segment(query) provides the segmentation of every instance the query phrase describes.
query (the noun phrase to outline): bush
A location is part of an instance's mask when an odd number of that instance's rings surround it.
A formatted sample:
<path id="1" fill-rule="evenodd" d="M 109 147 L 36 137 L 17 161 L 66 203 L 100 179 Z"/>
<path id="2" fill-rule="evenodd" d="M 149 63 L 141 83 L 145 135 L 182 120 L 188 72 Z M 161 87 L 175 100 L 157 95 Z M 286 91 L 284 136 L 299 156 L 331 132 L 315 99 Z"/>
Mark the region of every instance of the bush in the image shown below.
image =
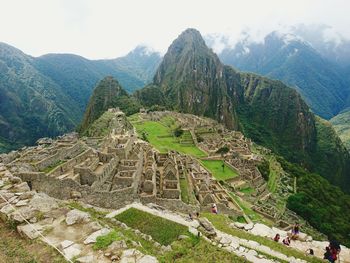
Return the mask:
<path id="1" fill-rule="evenodd" d="M 182 127 L 179 127 L 175 128 L 174 132 L 173 132 L 175 137 L 180 137 L 184 132 L 185 131 L 180 128 Z"/>

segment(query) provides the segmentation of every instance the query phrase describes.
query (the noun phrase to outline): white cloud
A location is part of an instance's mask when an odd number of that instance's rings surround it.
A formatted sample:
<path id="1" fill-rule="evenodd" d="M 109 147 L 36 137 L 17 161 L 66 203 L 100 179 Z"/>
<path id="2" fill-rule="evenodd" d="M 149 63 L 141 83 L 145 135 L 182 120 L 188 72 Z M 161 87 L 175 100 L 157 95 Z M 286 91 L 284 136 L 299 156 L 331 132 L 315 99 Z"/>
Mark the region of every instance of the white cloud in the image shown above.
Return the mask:
<path id="1" fill-rule="evenodd" d="M 239 1 L 229 0 L 206 1 L 194 0 L 189 1 L 151 0 L 37 0 L 25 1 L 17 0 L 0 0 L 0 41 L 8 43 L 17 47 L 29 54 L 36 56 L 51 52 L 63 52 L 79 54 L 91 58 L 108 58 L 115 57 L 125 54 L 140 43 L 145 43 L 164 53 L 170 44 L 184 29 L 191 27 L 197 28 L 203 35 L 211 33 L 229 34 L 234 37 L 238 37 L 242 31 L 247 31 L 257 39 L 261 38 L 268 32 L 286 25 L 291 25 L 299 23 L 314 24 L 320 23 L 329 25 L 346 37 L 350 39 L 350 18 L 347 12 L 350 8 L 350 2 L 345 0 L 255 0 L 243 0 Z"/>

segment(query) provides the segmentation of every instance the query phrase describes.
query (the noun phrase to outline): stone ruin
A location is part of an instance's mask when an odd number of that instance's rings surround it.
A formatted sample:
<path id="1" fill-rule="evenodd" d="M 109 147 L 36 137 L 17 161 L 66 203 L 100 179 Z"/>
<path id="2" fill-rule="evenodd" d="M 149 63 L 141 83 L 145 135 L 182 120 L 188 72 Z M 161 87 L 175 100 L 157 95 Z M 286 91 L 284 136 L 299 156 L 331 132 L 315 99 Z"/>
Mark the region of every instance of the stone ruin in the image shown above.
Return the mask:
<path id="1" fill-rule="evenodd" d="M 115 115 L 110 124 L 110 133 L 103 138 L 79 138 L 78 134 L 74 133 L 61 136 L 54 140 L 46 138 L 38 140 L 38 146 L 26 148 L 17 152 L 15 157 L 6 161 L 6 167 L 16 176 L 27 182 L 30 188 L 39 192 L 44 192 L 55 198 L 62 199 L 78 198 L 87 203 L 101 207 L 117 209 L 137 200 L 143 203 L 154 203 L 175 210 L 181 211 L 186 213 L 210 208 L 212 204 L 216 203 L 221 212 L 238 215 L 242 214 L 235 202 L 220 184 L 193 158 L 173 151 L 166 153 L 159 153 L 148 143 L 138 139 L 132 126 L 128 121 L 125 115 L 118 109 L 109 109 Z M 188 193 L 193 193 L 194 201 L 190 204 L 182 201 L 180 180 L 186 180 L 188 184 Z M 151 113 L 151 119 L 159 117 L 164 113 Z"/>

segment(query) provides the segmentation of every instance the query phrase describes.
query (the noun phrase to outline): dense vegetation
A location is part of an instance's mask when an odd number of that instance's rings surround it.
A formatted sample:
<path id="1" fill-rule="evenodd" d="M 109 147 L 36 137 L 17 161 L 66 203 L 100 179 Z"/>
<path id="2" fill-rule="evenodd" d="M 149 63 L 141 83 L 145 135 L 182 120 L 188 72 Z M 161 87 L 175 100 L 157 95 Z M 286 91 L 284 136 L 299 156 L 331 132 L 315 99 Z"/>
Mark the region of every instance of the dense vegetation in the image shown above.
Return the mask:
<path id="1" fill-rule="evenodd" d="M 350 151 L 350 109 L 348 109 L 348 110 L 341 113 L 330 120 L 333 126 L 340 138 L 344 143 L 348 150 Z"/>
<path id="2" fill-rule="evenodd" d="M 297 177 L 297 193 L 289 197 L 287 207 L 306 219 L 314 227 L 327 235 L 332 239 L 336 239 L 348 246 L 350 246 L 349 236 L 350 230 L 350 195 L 344 193 L 337 187 L 331 184 L 326 180 L 317 174 L 313 174 L 306 171 L 302 168 L 296 165 L 291 163 L 280 157 L 278 160 L 281 164 L 284 170 L 292 175 Z"/>
<path id="3" fill-rule="evenodd" d="M 234 66 L 241 70 L 253 72 L 281 80 L 297 90 L 315 113 L 327 119 L 331 118 L 345 108 L 349 106 L 350 87 L 349 82 L 346 78 L 340 67 L 331 61 L 324 57 L 325 54 L 316 50 L 308 43 L 302 40 L 300 37 L 273 32 L 265 37 L 263 42 L 256 43 L 252 42 L 248 43 L 244 41 L 238 43 L 233 47 L 226 47 L 219 55 L 220 59 L 226 64 Z M 324 44 L 329 46 L 329 43 Z"/>
<path id="4" fill-rule="evenodd" d="M 246 136 L 293 162 L 303 166 L 307 169 L 318 173 L 344 189 L 350 191 L 348 186 L 350 181 L 350 157 L 329 125 L 315 117 L 300 95 L 293 89 L 288 87 L 279 81 L 269 79 L 250 73 L 241 73 L 228 66 L 224 66 L 213 52 L 206 45 L 199 32 L 193 29 L 188 29 L 181 34 L 171 45 L 156 73 L 153 85 L 137 92 L 137 97 L 141 104 L 149 106 L 156 102 L 167 108 L 213 118 L 224 124 L 229 128 L 240 128 Z M 154 100 L 155 94 L 157 98 L 162 98 L 158 101 Z"/>
<path id="5" fill-rule="evenodd" d="M 24 145 L 32 145 L 39 137 L 56 136 L 68 131 L 72 131 L 80 122 L 89 98 L 96 83 L 107 75 L 115 76 L 127 91 L 131 92 L 144 86 L 150 82 L 161 59 L 159 54 L 148 50 L 144 47 L 139 47 L 125 56 L 120 58 L 107 60 L 89 60 L 82 57 L 70 54 L 50 54 L 35 58 L 27 55 L 19 50 L 0 42 L 0 152 L 6 152 Z"/>
<path id="6" fill-rule="evenodd" d="M 82 122 L 79 128 L 79 133 L 84 133 L 89 127 L 96 120 L 106 111 L 110 108 L 118 107 L 128 115 L 136 113 L 139 110 L 140 106 L 137 101 L 124 90 L 120 85 L 117 80 L 112 77 L 106 77 L 98 83 L 97 87 L 94 90 L 89 102 Z"/>

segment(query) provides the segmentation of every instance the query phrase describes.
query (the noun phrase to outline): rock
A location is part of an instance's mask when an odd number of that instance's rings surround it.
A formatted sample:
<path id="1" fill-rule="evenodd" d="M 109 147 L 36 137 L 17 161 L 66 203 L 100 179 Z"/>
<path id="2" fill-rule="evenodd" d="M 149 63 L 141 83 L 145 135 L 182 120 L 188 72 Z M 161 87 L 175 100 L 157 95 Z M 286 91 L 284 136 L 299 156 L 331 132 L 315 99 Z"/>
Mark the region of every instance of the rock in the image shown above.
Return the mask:
<path id="1" fill-rule="evenodd" d="M 244 228 L 246 224 L 238 222 L 235 222 L 233 223 L 230 224 L 231 228 L 232 226 L 237 228 L 242 229 Z"/>
<path id="2" fill-rule="evenodd" d="M 132 240 L 131 243 L 132 246 L 135 247 L 140 246 L 140 244 L 135 241 Z"/>
<path id="3" fill-rule="evenodd" d="M 218 244 L 218 247 L 221 248 L 224 246 L 222 244 Z"/>
<path id="4" fill-rule="evenodd" d="M 199 218 L 199 222 L 202 227 L 206 230 L 209 231 L 213 231 L 214 229 L 212 225 L 207 218 Z"/>
<path id="5" fill-rule="evenodd" d="M 14 176 L 10 176 L 8 177 L 10 182 L 13 184 L 18 184 L 22 183 L 22 182 L 21 178 Z"/>
<path id="6" fill-rule="evenodd" d="M 102 229 L 97 231 L 95 232 L 94 232 L 85 239 L 84 242 L 85 245 L 89 244 L 94 243 L 96 242 L 96 238 L 100 236 L 106 235 L 112 230 L 105 228 Z"/>
<path id="7" fill-rule="evenodd" d="M 127 249 L 129 250 L 124 250 L 122 254 L 120 260 L 121 258 L 120 263 L 131 263 L 138 262 L 143 256 L 143 254 L 139 251 L 135 249 Z"/>
<path id="8" fill-rule="evenodd" d="M 253 256 L 257 256 L 259 254 L 254 250 L 252 249 L 247 252 L 247 253 Z"/>
<path id="9" fill-rule="evenodd" d="M 139 261 L 138 259 L 137 263 L 158 263 L 158 261 L 155 257 L 148 255 L 143 256 Z"/>
<path id="10" fill-rule="evenodd" d="M 111 253 L 107 252 L 103 254 L 105 255 L 103 256 L 107 257 L 111 257 Z"/>
<path id="11" fill-rule="evenodd" d="M 40 211 L 44 213 L 46 213 L 54 209 L 56 209 L 59 207 L 57 201 L 53 198 L 44 193 L 38 193 L 33 196 L 34 197 L 30 200 L 29 205 L 32 206 L 34 210 L 35 209 Z"/>
<path id="12" fill-rule="evenodd" d="M 33 225 L 32 225 L 26 224 L 28 225 L 23 225 L 17 226 L 17 230 L 20 234 L 25 236 L 29 238 L 30 239 L 36 239 L 40 234 L 43 229 L 41 226 Z"/>
<path id="13" fill-rule="evenodd" d="M 194 235 L 197 236 L 198 236 L 198 232 L 199 234 L 198 230 L 192 227 L 189 227 L 189 232 Z"/>
<path id="14" fill-rule="evenodd" d="M 311 236 L 307 236 L 306 241 L 307 242 L 312 242 L 313 241 L 313 237 Z"/>
<path id="15" fill-rule="evenodd" d="M 236 242 L 231 242 L 230 245 L 232 248 L 237 249 L 239 248 L 239 244 Z"/>
<path id="16" fill-rule="evenodd" d="M 70 260 L 74 258 L 75 257 L 79 256 L 81 252 L 80 246 L 76 244 L 75 244 L 73 245 L 72 245 L 64 249 L 63 252 L 67 259 L 68 258 Z"/>
<path id="17" fill-rule="evenodd" d="M 248 223 L 250 224 L 246 224 L 244 227 L 245 230 L 247 231 L 253 229 L 254 225 L 253 223 Z"/>
<path id="18" fill-rule="evenodd" d="M 60 249 L 62 251 L 70 246 L 74 244 L 75 243 L 69 240 L 65 240 L 63 241 L 58 245 L 58 249 Z"/>
<path id="19" fill-rule="evenodd" d="M 5 206 L 1 208 L 0 213 L 0 218 L 4 220 L 2 221 L 6 221 L 9 217 L 11 213 L 15 211 L 13 207 L 10 205 L 5 205 Z"/>
<path id="20" fill-rule="evenodd" d="M 76 223 L 88 223 L 90 220 L 90 216 L 88 213 L 75 209 L 73 209 L 67 213 L 66 218 L 65 220 L 67 225 L 72 225 Z"/>
<path id="21" fill-rule="evenodd" d="M 30 189 L 27 183 L 28 182 L 23 182 L 19 184 L 14 186 L 14 190 L 20 192 L 25 192 L 30 191 Z"/>
<path id="22" fill-rule="evenodd" d="M 110 244 L 106 250 L 106 253 L 111 253 L 109 254 L 113 255 L 117 254 L 117 252 L 128 248 L 125 241 L 123 240 L 118 240 L 120 241 L 115 241 L 111 244 Z"/>
<path id="23" fill-rule="evenodd" d="M 72 199 L 78 199 L 82 197 L 82 194 L 80 192 L 76 191 L 72 190 L 74 191 L 71 191 L 70 195 Z"/>
<path id="24" fill-rule="evenodd" d="M 25 220 L 29 220 L 34 217 L 35 217 L 36 211 L 37 210 L 34 210 L 30 207 L 26 206 L 21 208 L 17 211 L 14 212 L 11 216 L 12 220 L 17 221 L 15 222 L 21 223 Z"/>
<path id="25" fill-rule="evenodd" d="M 32 198 L 34 196 L 35 192 L 31 191 L 23 193 L 19 196 L 20 201 L 21 200 L 23 200 Z"/>
<path id="26" fill-rule="evenodd" d="M 197 228 L 201 225 L 200 224 L 198 220 L 194 220 L 191 222 L 191 226 L 195 228 Z"/>
<path id="27" fill-rule="evenodd" d="M 17 202 L 15 206 L 20 207 L 20 206 L 24 206 L 28 205 L 29 201 L 28 199 L 26 200 L 21 200 Z"/>
<path id="28" fill-rule="evenodd" d="M 111 257 L 111 261 L 114 262 L 120 259 L 121 258 L 117 255 L 114 255 Z"/>
<path id="29" fill-rule="evenodd" d="M 2 180 L 0 180 L 0 189 L 3 185 L 4 187 L 4 181 Z"/>
<path id="30" fill-rule="evenodd" d="M 161 246 L 161 250 L 165 252 L 173 251 L 172 250 L 172 249 L 170 245 L 166 246 L 162 245 L 164 246 Z"/>
<path id="31" fill-rule="evenodd" d="M 307 239 L 307 234 L 300 232 L 298 236 L 298 240 L 303 241 L 305 242 Z"/>
<path id="32" fill-rule="evenodd" d="M 88 228 L 94 231 L 96 231 L 102 229 L 102 227 L 98 222 L 94 221 L 93 221 L 89 223 L 88 224 Z"/>
<path id="33" fill-rule="evenodd" d="M 220 242 L 223 246 L 227 246 L 231 243 L 231 239 L 228 238 L 224 236 L 224 237 L 221 238 Z"/>
<path id="34" fill-rule="evenodd" d="M 254 248 L 259 246 L 261 245 L 257 242 L 252 240 L 249 240 L 248 243 L 250 247 L 254 247 Z"/>
<path id="35" fill-rule="evenodd" d="M 245 253 L 245 248 L 241 246 L 238 248 L 239 252 L 243 253 L 244 251 Z"/>
<path id="36" fill-rule="evenodd" d="M 94 256 L 92 255 L 88 255 L 83 257 L 77 258 L 75 262 L 82 263 L 92 263 L 96 262 L 94 260 Z"/>
<path id="37" fill-rule="evenodd" d="M 274 231 L 269 227 L 263 224 L 257 223 L 256 223 L 252 229 L 250 231 L 252 234 L 265 237 L 274 237 Z"/>
<path id="38" fill-rule="evenodd" d="M 190 237 L 186 235 L 180 235 L 178 238 L 180 240 L 187 239 Z"/>

